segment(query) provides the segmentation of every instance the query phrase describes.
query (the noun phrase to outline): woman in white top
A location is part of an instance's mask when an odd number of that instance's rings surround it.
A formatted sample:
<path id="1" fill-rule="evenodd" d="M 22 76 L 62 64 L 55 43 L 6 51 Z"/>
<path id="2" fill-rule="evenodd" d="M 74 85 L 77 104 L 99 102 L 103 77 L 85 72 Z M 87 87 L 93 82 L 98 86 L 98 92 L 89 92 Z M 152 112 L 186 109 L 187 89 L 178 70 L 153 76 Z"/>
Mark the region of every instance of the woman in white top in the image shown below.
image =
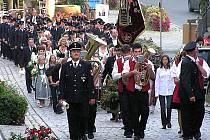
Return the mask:
<path id="1" fill-rule="evenodd" d="M 155 88 L 155 96 L 159 98 L 161 110 L 161 119 L 163 128 L 161 129 L 166 129 L 166 125 L 169 128 L 171 128 L 171 104 L 172 96 L 174 88 L 174 85 L 173 80 L 171 76 L 170 61 L 169 57 L 167 55 L 163 55 L 161 59 L 161 64 L 160 68 L 158 68 L 156 73 Z M 167 108 L 167 113 L 166 110 L 166 106 Z M 167 103 L 167 107 L 166 105 Z"/>

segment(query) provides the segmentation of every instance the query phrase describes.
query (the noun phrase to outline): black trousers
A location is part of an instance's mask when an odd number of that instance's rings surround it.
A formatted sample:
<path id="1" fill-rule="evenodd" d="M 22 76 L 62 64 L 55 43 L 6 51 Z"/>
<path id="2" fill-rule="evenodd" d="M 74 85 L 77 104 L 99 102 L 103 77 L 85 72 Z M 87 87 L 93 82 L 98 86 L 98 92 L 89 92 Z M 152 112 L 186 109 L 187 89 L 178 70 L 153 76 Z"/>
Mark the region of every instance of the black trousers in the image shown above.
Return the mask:
<path id="1" fill-rule="evenodd" d="M 7 47 L 8 45 L 4 42 L 2 40 L 1 47 L 1 51 L 3 55 L 4 58 L 8 56 L 6 54 L 7 52 Z"/>
<path id="2" fill-rule="evenodd" d="M 146 124 L 148 119 L 149 113 L 149 96 L 148 92 L 144 92 L 136 91 L 134 92 L 129 92 L 129 98 L 130 108 L 132 119 L 132 126 L 134 130 L 134 134 L 135 136 L 139 136 L 141 132 L 145 130 L 146 128 Z M 139 121 L 140 116 L 141 118 Z"/>
<path id="3" fill-rule="evenodd" d="M 181 105 L 181 113 L 183 132 L 183 137 L 186 138 L 190 136 L 194 136 L 195 134 L 200 132 L 200 128 L 202 124 L 203 119 L 205 114 L 204 101 L 205 100 L 198 100 L 194 102 L 182 102 Z"/>
<path id="4" fill-rule="evenodd" d="M 32 77 L 30 69 L 27 67 L 25 67 L 25 73 L 26 85 L 28 93 L 31 93 L 32 91 L 33 86 L 32 85 Z"/>
<path id="5" fill-rule="evenodd" d="M 89 109 L 88 122 L 88 130 L 87 128 L 88 133 L 93 133 L 93 131 L 95 128 L 95 123 L 97 108 L 97 104 L 93 104 L 95 105 L 89 105 Z"/>
<path id="6" fill-rule="evenodd" d="M 124 89 L 122 93 L 119 93 L 120 105 L 120 109 L 122 117 L 123 124 L 125 128 L 125 131 L 126 133 L 133 132 L 132 129 L 131 113 L 130 109 L 129 96 L 128 92 L 125 90 Z"/>
<path id="7" fill-rule="evenodd" d="M 19 60 L 18 56 L 19 58 L 19 53 L 18 48 L 14 48 L 14 57 L 13 55 L 15 65 L 18 65 L 19 61 Z"/>
<path id="8" fill-rule="evenodd" d="M 171 123 L 171 110 L 172 112 L 171 107 L 172 95 L 164 96 L 159 95 L 159 98 L 161 110 L 161 121 L 163 126 L 167 125 L 167 124 Z M 166 112 L 166 108 L 167 106 L 167 110 Z"/>
<path id="9" fill-rule="evenodd" d="M 70 106 L 68 110 L 67 111 L 68 123 L 69 125 L 70 139 L 75 140 L 79 139 L 81 136 L 85 135 L 85 131 L 87 130 L 88 116 L 88 101 L 86 102 L 87 101 L 80 103 L 69 103 L 69 107 Z"/>
<path id="10" fill-rule="evenodd" d="M 57 111 L 62 109 L 57 107 L 58 103 L 58 86 L 54 86 L 50 85 L 52 100 L 53 104 L 53 108 L 54 112 L 58 112 Z"/>

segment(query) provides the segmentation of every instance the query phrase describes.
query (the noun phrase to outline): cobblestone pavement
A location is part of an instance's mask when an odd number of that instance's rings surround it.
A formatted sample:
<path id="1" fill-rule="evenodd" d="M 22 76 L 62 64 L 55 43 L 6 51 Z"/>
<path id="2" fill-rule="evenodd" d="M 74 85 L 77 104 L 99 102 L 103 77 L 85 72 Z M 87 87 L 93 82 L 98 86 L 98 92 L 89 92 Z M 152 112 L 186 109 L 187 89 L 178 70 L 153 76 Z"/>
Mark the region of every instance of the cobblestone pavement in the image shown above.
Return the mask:
<path id="1" fill-rule="evenodd" d="M 26 125 L 30 127 L 34 126 L 43 125 L 51 127 L 55 135 L 61 140 L 68 140 L 69 138 L 68 128 L 67 121 L 66 113 L 58 115 L 53 112 L 52 106 L 47 106 L 43 108 L 38 108 L 34 99 L 34 93 L 30 94 L 27 93 L 26 89 L 24 76 L 21 77 L 18 73 L 18 68 L 14 66 L 14 64 L 8 60 L 4 60 L 0 57 L 0 78 L 9 80 L 18 85 L 15 86 L 19 87 L 22 92 L 22 94 L 26 97 L 29 102 L 29 109 L 27 113 L 26 120 Z M 148 121 L 147 128 L 145 131 L 145 140 L 178 140 L 180 139 L 178 134 L 177 111 L 173 109 L 172 116 L 172 128 L 170 129 L 162 130 L 161 127 L 160 116 L 159 105 L 157 105 L 156 109 L 154 114 L 150 114 Z M 98 108 L 96 123 L 97 132 L 95 134 L 95 140 L 108 140 L 106 139 L 115 140 L 125 140 L 123 133 L 122 126 L 122 122 L 112 122 L 109 120 L 112 115 L 108 113 L 100 108 Z M 202 135 L 202 140 L 210 140 L 209 126 L 210 122 L 210 113 L 206 112 L 204 121 L 201 129 Z"/>

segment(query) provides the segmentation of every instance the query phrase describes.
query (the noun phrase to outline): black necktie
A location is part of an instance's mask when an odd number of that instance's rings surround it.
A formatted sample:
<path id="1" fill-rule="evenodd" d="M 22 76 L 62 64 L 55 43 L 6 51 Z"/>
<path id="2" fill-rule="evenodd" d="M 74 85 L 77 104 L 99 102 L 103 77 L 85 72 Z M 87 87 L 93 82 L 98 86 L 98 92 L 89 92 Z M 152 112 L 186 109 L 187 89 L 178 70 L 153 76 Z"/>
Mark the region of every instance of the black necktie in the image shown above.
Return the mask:
<path id="1" fill-rule="evenodd" d="M 74 62 L 74 68 L 78 67 L 77 66 L 76 62 Z"/>

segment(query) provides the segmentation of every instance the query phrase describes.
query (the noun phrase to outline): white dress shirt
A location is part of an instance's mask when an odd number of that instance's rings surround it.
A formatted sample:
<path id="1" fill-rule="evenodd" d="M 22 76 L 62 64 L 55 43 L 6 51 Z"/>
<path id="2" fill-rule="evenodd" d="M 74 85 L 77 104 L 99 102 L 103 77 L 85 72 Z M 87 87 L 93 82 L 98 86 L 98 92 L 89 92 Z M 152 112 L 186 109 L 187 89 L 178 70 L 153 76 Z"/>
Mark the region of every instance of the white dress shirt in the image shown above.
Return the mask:
<path id="1" fill-rule="evenodd" d="M 118 71 L 117 58 L 114 63 L 112 74 L 113 81 L 114 80 L 120 80 L 118 79 L 122 78 L 122 73 L 119 73 Z M 122 63 L 124 63 L 124 59 L 122 57 Z"/>
<path id="2" fill-rule="evenodd" d="M 74 61 L 72 60 L 73 67 L 76 67 L 78 66 L 80 60 Z M 76 63 L 76 66 L 75 65 Z"/>
<path id="3" fill-rule="evenodd" d="M 174 86 L 175 88 L 174 82 L 172 76 L 172 71 L 171 69 L 159 68 L 158 68 L 156 73 L 155 86 L 155 97 L 158 97 L 160 95 L 164 96 L 168 96 L 173 94 Z"/>

